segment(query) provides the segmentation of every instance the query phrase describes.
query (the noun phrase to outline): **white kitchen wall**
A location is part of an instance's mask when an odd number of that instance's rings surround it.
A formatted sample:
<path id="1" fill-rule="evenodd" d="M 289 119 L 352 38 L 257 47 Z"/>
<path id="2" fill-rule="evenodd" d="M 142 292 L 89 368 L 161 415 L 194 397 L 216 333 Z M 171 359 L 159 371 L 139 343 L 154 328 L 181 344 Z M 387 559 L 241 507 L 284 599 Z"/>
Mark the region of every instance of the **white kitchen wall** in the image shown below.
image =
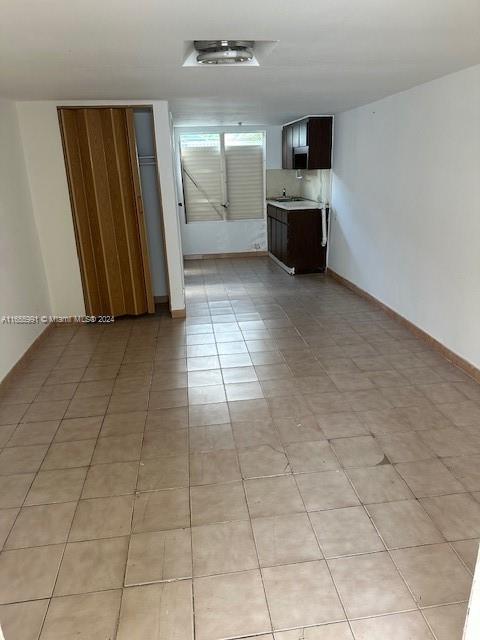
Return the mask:
<path id="1" fill-rule="evenodd" d="M 281 196 L 284 188 L 288 196 L 300 196 L 303 180 L 303 178 L 300 178 L 301 174 L 294 170 L 272 169 L 267 169 L 266 174 L 266 192 L 268 198 L 279 196 Z"/>
<path id="2" fill-rule="evenodd" d="M 329 203 L 331 199 L 331 170 L 287 170 L 271 169 L 266 171 L 266 184 L 267 198 L 281 195 L 284 188 L 288 196 L 296 196 L 320 202 L 325 202 Z"/>
<path id="3" fill-rule="evenodd" d="M 151 105 L 153 109 L 155 136 L 157 144 L 157 165 L 160 178 L 170 301 L 170 307 L 175 310 L 184 309 L 183 266 L 179 237 L 168 105 L 165 101 L 137 100 L 132 101 L 53 101 L 17 102 L 17 108 L 35 219 L 37 225 L 53 311 L 56 315 L 72 315 L 83 314 L 85 310 L 77 252 L 57 112 L 57 106 L 78 105 L 88 106 L 107 105 Z"/>
<path id="4" fill-rule="evenodd" d="M 327 169 L 322 170 L 308 170 L 301 173 L 303 177 L 300 183 L 300 195 L 307 199 L 325 203 L 330 203 L 331 199 L 331 170 Z"/>
<path id="5" fill-rule="evenodd" d="M 181 228 L 183 251 L 184 255 L 231 253 L 260 250 L 265 251 L 267 247 L 266 224 L 265 218 L 261 219 L 232 221 L 211 221 L 186 223 L 184 207 L 179 207 L 178 212 Z M 281 127 L 260 125 L 256 126 L 243 126 L 217 127 L 175 127 L 175 144 L 177 160 L 176 167 L 177 171 L 178 191 L 182 202 L 181 177 L 179 151 L 179 138 L 182 133 L 199 131 L 220 132 L 243 132 L 266 131 L 266 170 L 281 169 L 282 156 Z"/>
<path id="6" fill-rule="evenodd" d="M 480 66 L 475 66 L 368 105 L 337 115 L 335 127 L 333 192 L 334 221 L 331 230 L 329 264 L 331 268 L 377 298 L 475 366 L 480 366 Z"/>
<path id="7" fill-rule="evenodd" d="M 0 316 L 13 315 L 50 315 L 50 301 L 38 236 L 33 214 L 15 104 L 10 101 L 0 100 L 0 294 Z M 0 381 L 3 378 L 45 328 L 44 324 L 2 324 L 0 326 Z"/>

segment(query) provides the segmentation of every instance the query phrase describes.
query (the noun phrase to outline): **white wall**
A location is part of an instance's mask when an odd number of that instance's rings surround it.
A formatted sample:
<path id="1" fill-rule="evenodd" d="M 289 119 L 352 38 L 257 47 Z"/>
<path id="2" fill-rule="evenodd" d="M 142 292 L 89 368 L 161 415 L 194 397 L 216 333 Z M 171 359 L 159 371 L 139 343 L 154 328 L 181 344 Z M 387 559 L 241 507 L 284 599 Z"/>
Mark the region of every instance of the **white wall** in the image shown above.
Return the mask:
<path id="1" fill-rule="evenodd" d="M 52 305 L 52 313 L 56 315 L 83 315 L 85 311 L 83 295 L 64 160 L 56 104 L 52 102 L 22 102 L 17 104 L 22 140 L 33 207 Z"/>
<path id="2" fill-rule="evenodd" d="M 9 315 L 49 315 L 51 308 L 43 262 L 41 256 L 38 236 L 33 215 L 15 105 L 12 101 L 0 100 L 0 283 L 0 316 Z M 46 327 L 42 324 L 24 324 L 18 325 L 0 324 L 0 381 L 5 376 L 36 338 Z"/>
<path id="3" fill-rule="evenodd" d="M 336 116 L 334 152 L 333 203 L 335 218 L 332 228 L 329 263 L 333 269 L 389 306 L 474 365 L 480 366 L 480 67 L 476 66 Z"/>
<path id="4" fill-rule="evenodd" d="M 230 221 L 210 221 L 186 223 L 184 206 L 178 208 L 184 255 L 242 252 L 267 249 L 266 221 L 265 217 L 261 219 Z M 179 153 L 179 138 L 182 133 L 199 131 L 218 132 L 245 132 L 266 131 L 266 151 L 265 160 L 266 170 L 275 169 L 281 169 L 282 159 L 281 126 L 273 126 L 257 125 L 259 126 L 203 127 L 175 127 L 176 168 L 177 180 L 181 181 L 181 177 Z M 183 203 L 181 183 L 179 182 L 178 192 Z"/>
<path id="5" fill-rule="evenodd" d="M 301 195 L 307 199 L 325 203 L 330 203 L 331 199 L 331 169 L 325 169 L 323 170 L 310 170 L 302 172 L 303 178 L 301 181 L 300 191 Z"/>
<path id="6" fill-rule="evenodd" d="M 172 125 L 167 102 L 156 100 L 153 104 L 154 124 L 157 149 L 157 163 L 160 182 L 162 205 L 169 288 L 170 303 L 170 310 L 185 310 L 184 272 L 179 220 L 177 213 L 177 196 L 175 178 L 173 138 Z"/>
<path id="7" fill-rule="evenodd" d="M 151 105 L 153 109 L 155 133 L 157 144 L 157 164 L 161 186 L 163 215 L 167 250 L 170 302 L 171 309 L 184 309 L 183 267 L 178 238 L 178 229 L 169 117 L 168 104 L 163 101 L 76 101 L 18 102 L 17 107 L 35 218 L 38 229 L 49 288 L 53 313 L 60 315 L 70 315 L 83 314 L 85 310 L 77 252 L 57 113 L 57 106 L 78 105 L 90 106 L 112 104 Z"/>
<path id="8" fill-rule="evenodd" d="M 295 170 L 277 169 L 267 169 L 266 174 L 266 192 L 267 198 L 273 198 L 282 195 L 284 188 L 287 195 L 292 196 L 300 197 L 304 180 L 303 175 L 304 171 L 300 172 Z"/>
<path id="9" fill-rule="evenodd" d="M 331 169 L 325 170 L 267 170 L 267 198 L 275 197 L 281 195 L 284 188 L 288 196 L 296 196 L 315 201 L 329 203 L 331 199 Z"/>

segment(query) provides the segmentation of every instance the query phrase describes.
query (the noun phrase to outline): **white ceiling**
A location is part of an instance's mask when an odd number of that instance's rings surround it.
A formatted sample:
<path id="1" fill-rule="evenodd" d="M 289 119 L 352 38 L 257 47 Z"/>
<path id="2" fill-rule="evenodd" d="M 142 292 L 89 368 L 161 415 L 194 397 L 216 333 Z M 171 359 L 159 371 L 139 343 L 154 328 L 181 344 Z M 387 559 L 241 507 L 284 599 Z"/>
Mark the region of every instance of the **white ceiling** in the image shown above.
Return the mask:
<path id="1" fill-rule="evenodd" d="M 177 124 L 283 123 L 305 114 L 336 113 L 480 62 L 480 0 L 239 0 L 0 0 L 0 96 L 18 99 L 168 99 Z M 260 67 L 218 67 L 182 68 L 187 42 L 196 39 L 237 39 L 280 41 Z"/>

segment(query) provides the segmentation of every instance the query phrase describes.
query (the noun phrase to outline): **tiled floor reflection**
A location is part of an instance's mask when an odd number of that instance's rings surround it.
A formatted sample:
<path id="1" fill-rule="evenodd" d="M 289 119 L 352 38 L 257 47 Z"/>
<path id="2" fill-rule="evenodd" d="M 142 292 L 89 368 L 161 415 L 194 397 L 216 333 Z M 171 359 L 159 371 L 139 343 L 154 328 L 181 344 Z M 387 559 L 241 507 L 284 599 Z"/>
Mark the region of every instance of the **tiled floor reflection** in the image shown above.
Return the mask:
<path id="1" fill-rule="evenodd" d="M 187 262 L 187 320 L 173 320 L 164 314 L 101 326 L 63 327 L 52 331 L 21 372 L 0 393 L 0 618 L 6 640 L 192 640 L 216 640 L 254 636 L 267 640 L 460 640 L 480 532 L 480 387 L 379 310 L 323 275 L 290 277 L 266 258 Z"/>

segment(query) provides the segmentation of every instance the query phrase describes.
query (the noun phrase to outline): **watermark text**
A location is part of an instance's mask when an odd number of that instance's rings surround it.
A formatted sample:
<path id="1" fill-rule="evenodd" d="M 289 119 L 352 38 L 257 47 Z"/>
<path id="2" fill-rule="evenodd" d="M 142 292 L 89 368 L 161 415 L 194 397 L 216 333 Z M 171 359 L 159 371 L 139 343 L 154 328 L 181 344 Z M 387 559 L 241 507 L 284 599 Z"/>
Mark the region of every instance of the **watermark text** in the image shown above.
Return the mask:
<path id="1" fill-rule="evenodd" d="M 51 323 L 66 324 L 71 324 L 80 323 L 84 324 L 105 323 L 112 323 L 115 321 L 115 317 L 106 315 L 102 316 L 86 315 L 88 316 L 76 316 L 38 315 L 4 315 L 0 317 L 0 324 L 47 324 Z"/>

